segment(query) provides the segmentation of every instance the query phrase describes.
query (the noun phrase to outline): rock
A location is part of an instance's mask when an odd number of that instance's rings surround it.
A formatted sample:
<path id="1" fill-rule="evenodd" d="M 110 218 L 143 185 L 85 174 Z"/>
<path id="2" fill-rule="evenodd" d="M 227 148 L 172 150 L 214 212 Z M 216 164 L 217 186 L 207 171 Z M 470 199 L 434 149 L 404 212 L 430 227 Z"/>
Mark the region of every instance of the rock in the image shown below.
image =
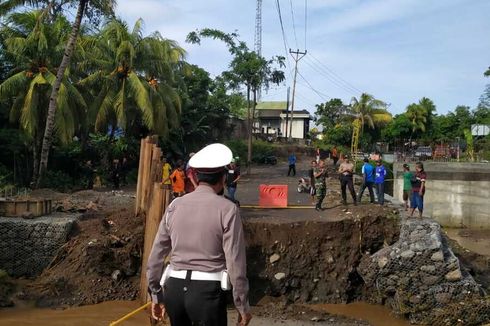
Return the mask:
<path id="1" fill-rule="evenodd" d="M 92 201 L 91 201 L 87 204 L 86 208 L 87 210 L 91 210 L 96 211 L 98 210 L 98 208 L 97 204 L 96 204 Z"/>
<path id="2" fill-rule="evenodd" d="M 380 268 L 383 268 L 388 262 L 388 258 L 384 256 L 383 256 L 379 258 L 377 263 Z"/>
<path id="3" fill-rule="evenodd" d="M 416 304 L 417 304 L 421 302 L 421 297 L 418 295 L 414 295 L 410 297 L 409 300 L 411 303 Z"/>
<path id="4" fill-rule="evenodd" d="M 420 270 L 428 273 L 434 273 L 436 269 L 436 267 L 432 265 L 424 265 L 420 267 Z"/>
<path id="5" fill-rule="evenodd" d="M 120 270 L 116 270 L 112 272 L 111 277 L 114 281 L 119 281 L 122 277 L 123 276 L 121 271 Z"/>
<path id="6" fill-rule="evenodd" d="M 276 273 L 274 276 L 275 279 L 277 280 L 281 280 L 285 278 L 286 276 L 286 274 L 282 272 L 278 272 L 280 273 Z"/>
<path id="7" fill-rule="evenodd" d="M 439 281 L 440 277 L 436 276 L 425 276 L 423 277 L 422 278 L 422 282 L 427 285 L 433 285 L 437 283 Z"/>
<path id="8" fill-rule="evenodd" d="M 461 280 L 462 276 L 460 269 L 457 269 L 450 272 L 445 275 L 446 280 L 451 281 L 456 281 Z"/>
<path id="9" fill-rule="evenodd" d="M 444 256 L 442 251 L 438 251 L 433 254 L 432 253 L 431 260 L 434 261 L 444 261 Z"/>
<path id="10" fill-rule="evenodd" d="M 411 258 L 415 255 L 414 251 L 410 250 L 405 250 L 407 251 L 403 251 L 400 255 L 402 258 L 406 258 L 407 259 Z"/>
<path id="11" fill-rule="evenodd" d="M 269 260 L 271 264 L 273 264 L 278 261 L 280 260 L 280 255 L 276 254 L 274 254 L 270 256 Z"/>
<path id="12" fill-rule="evenodd" d="M 450 302 L 451 300 L 451 294 L 449 293 L 444 292 L 442 293 L 437 293 L 435 294 L 435 298 L 438 303 L 446 304 Z"/>

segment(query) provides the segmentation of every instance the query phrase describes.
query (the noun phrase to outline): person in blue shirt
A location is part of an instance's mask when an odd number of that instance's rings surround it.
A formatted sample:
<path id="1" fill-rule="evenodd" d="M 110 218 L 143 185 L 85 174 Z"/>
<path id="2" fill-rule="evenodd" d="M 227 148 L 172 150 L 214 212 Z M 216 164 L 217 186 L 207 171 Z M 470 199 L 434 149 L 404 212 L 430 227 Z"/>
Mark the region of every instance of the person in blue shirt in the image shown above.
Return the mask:
<path id="1" fill-rule="evenodd" d="M 296 174 L 296 170 L 295 166 L 296 162 L 296 157 L 294 153 L 293 152 L 289 155 L 288 159 L 289 169 L 288 171 L 288 175 L 289 177 L 292 171 L 294 177 Z"/>
<path id="2" fill-rule="evenodd" d="M 374 180 L 378 202 L 380 205 L 384 205 L 384 183 L 387 172 L 381 160 L 376 161 L 375 176 L 375 180 Z"/>
<path id="3" fill-rule="evenodd" d="M 375 179 L 374 175 L 375 173 L 375 168 L 369 163 L 369 159 L 365 157 L 364 161 L 364 165 L 362 167 L 363 183 L 361 187 L 360 191 L 358 195 L 358 202 L 360 203 L 365 189 L 368 188 L 370 197 L 370 203 L 374 203 L 374 194 L 373 187 Z"/>

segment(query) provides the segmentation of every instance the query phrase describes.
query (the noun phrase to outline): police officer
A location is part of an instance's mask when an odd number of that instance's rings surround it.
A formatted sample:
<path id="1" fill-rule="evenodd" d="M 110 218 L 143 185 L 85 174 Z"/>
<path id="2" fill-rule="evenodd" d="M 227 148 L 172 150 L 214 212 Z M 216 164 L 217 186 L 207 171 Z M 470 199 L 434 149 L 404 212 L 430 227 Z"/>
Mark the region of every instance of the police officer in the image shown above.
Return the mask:
<path id="1" fill-rule="evenodd" d="M 190 167 L 196 168 L 199 184 L 195 191 L 182 197 L 176 199 L 169 205 L 161 222 L 148 260 L 147 273 L 152 304 L 152 316 L 159 321 L 167 311 L 172 326 L 201 325 L 227 325 L 226 300 L 222 285 L 227 273 L 233 289 L 234 304 L 238 311 L 238 319 L 239 325 L 247 326 L 251 318 L 248 296 L 248 281 L 246 275 L 246 267 L 245 244 L 242 223 L 237 206 L 222 196 L 226 175 L 225 167 L 232 161 L 232 151 L 223 144 L 212 144 L 204 148 L 193 156 L 189 162 Z M 170 253 L 170 267 L 164 272 L 168 279 L 162 277 L 164 260 Z M 159 282 L 164 281 L 163 288 Z"/>

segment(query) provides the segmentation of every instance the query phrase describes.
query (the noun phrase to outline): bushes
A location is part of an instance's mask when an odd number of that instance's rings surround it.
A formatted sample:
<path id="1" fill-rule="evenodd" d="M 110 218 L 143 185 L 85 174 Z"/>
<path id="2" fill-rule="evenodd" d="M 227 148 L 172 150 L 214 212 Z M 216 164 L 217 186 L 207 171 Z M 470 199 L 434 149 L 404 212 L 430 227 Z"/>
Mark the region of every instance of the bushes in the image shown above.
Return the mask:
<path id="1" fill-rule="evenodd" d="M 74 179 L 64 172 L 58 171 L 48 170 L 45 174 L 43 179 L 41 183 L 41 187 L 54 189 L 62 192 L 66 192 L 70 190 L 74 187 Z"/>
<path id="2" fill-rule="evenodd" d="M 264 157 L 276 154 L 274 146 L 267 142 L 259 140 L 253 142 L 252 151 L 252 162 L 261 162 Z M 225 143 L 232 151 L 234 157 L 240 157 L 240 164 L 246 164 L 247 158 L 247 145 L 246 141 L 242 140 L 232 140 Z"/>

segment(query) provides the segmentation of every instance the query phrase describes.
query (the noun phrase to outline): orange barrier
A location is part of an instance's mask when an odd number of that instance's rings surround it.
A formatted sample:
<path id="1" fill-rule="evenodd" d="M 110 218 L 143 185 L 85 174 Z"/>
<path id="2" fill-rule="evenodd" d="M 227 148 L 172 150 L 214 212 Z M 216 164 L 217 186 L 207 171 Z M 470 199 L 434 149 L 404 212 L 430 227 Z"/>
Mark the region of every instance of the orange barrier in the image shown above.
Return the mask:
<path id="1" fill-rule="evenodd" d="M 288 185 L 265 185 L 263 184 L 259 186 L 259 206 L 264 207 L 288 207 Z"/>

